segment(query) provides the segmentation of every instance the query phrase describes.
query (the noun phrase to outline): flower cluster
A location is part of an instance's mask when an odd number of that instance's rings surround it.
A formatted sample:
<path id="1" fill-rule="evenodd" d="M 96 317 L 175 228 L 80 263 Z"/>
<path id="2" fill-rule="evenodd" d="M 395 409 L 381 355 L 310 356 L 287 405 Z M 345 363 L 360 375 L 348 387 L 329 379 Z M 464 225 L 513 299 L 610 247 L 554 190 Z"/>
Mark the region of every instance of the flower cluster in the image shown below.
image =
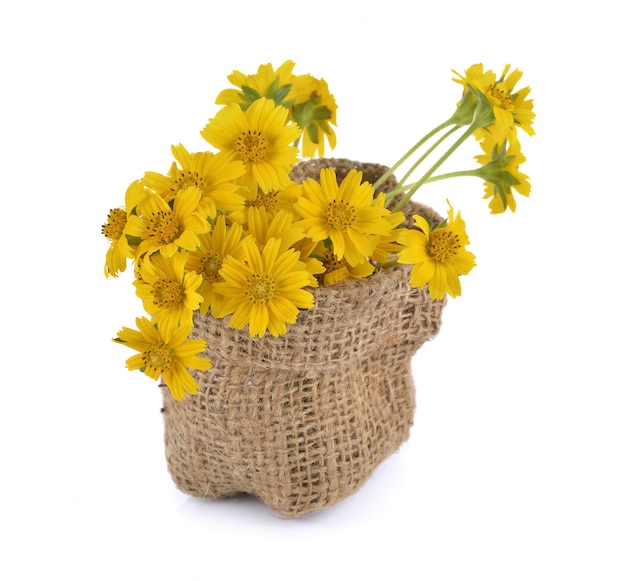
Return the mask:
<path id="1" fill-rule="evenodd" d="M 332 168 L 322 169 L 319 180 L 292 181 L 290 172 L 299 159 L 324 154 L 325 141 L 334 149 L 337 105 L 324 80 L 293 73 L 294 63 L 289 60 L 275 70 L 271 64 L 260 66 L 256 74 L 245 75 L 235 70 L 228 78 L 235 87 L 221 91 L 215 103 L 222 106 L 200 132 L 212 150 L 190 152 L 181 144 L 171 147 L 174 160 L 167 173 L 147 172 L 127 188 L 123 207 L 111 210 L 102 231 L 109 241 L 104 274 L 115 277 L 133 262 L 135 291 L 148 315 L 136 319 L 137 330 L 124 327 L 114 339 L 139 352 L 127 360 L 128 369 L 139 369 L 153 379 L 163 378 L 176 400 L 197 392 L 198 386 L 189 369 L 208 370 L 211 366 L 204 341 L 189 338 L 196 314 L 228 319 L 229 327 L 248 330 L 252 336 L 283 335 L 302 309 L 314 308 L 314 288 L 365 277 L 398 263 L 412 265 L 410 285 L 428 288 L 433 300 L 461 295 L 460 275 L 468 274 L 475 264 L 475 256 L 465 248 L 470 243 L 461 216 L 450 207 L 447 219 L 435 226 L 416 214 L 411 228 L 403 227 L 405 204 L 423 184 L 450 177 L 475 176 L 484 179 L 492 213 L 515 210 L 514 190 L 526 196 L 531 188 L 518 166 L 524 161 L 517 136 L 518 127 L 532 136 L 532 101 L 527 99 L 529 88 L 514 92 L 521 74 L 506 67 L 500 78 L 476 64 L 456 79 L 464 89 L 453 116 L 421 139 L 374 184 L 363 181 L 362 173 L 353 169 L 340 181 Z M 484 152 L 476 158 L 481 167 L 442 175 L 435 173 L 462 141 L 473 135 Z M 415 182 L 408 178 L 449 136 L 465 126 L 464 134 Z M 377 193 L 381 184 L 427 143 L 436 140 L 388 193 Z"/>

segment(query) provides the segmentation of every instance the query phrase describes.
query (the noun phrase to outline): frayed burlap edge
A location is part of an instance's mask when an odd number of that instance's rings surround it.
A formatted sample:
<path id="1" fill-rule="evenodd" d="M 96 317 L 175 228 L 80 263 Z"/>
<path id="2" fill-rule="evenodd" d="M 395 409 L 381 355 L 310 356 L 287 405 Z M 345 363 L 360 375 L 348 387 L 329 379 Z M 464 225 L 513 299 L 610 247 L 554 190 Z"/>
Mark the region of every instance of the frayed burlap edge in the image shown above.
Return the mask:
<path id="1" fill-rule="evenodd" d="M 315 289 L 315 308 L 300 312 L 298 321 L 281 337 L 250 337 L 248 333 L 227 327 L 228 320 L 197 316 L 193 336 L 208 340 L 208 354 L 215 366 L 209 371 L 195 373 L 202 389 L 181 403 L 172 399 L 167 388 L 163 388 L 166 458 L 171 476 L 179 489 L 196 497 L 216 498 L 248 493 L 257 496 L 272 509 L 288 517 L 298 517 L 335 504 L 358 490 L 379 464 L 408 438 L 415 410 L 415 393 L 410 362 L 416 350 L 439 331 L 444 301 L 433 301 L 425 290 L 408 286 L 409 266 L 398 266 L 370 277 Z M 314 160 L 296 165 L 292 176 L 298 181 L 309 176 L 318 177 L 320 168 L 334 166 L 337 172 L 365 168 L 364 179 L 373 182 L 386 168 L 377 164 L 358 164 L 349 160 Z M 421 207 L 436 222 L 438 218 L 432 210 Z"/>

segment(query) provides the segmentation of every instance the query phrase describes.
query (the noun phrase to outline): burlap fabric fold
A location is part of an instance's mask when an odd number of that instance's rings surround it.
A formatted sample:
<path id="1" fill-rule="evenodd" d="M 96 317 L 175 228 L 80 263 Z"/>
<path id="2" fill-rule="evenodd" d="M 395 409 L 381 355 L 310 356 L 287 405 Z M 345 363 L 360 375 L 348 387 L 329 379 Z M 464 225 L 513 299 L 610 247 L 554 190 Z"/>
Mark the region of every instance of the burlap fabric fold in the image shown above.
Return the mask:
<path id="1" fill-rule="evenodd" d="M 420 346 L 439 332 L 444 301 L 433 301 L 425 290 L 411 288 L 408 283 L 410 266 L 397 266 L 364 279 L 314 289 L 316 308 L 300 312 L 297 324 L 290 326 L 287 334 L 277 338 L 267 335 L 261 339 L 228 327 L 228 318 L 196 317 L 193 336 L 206 339 L 213 369 L 195 374 L 202 387 L 197 394 L 181 402 L 172 399 L 167 388 L 163 388 L 166 459 L 171 476 L 181 490 L 197 497 L 216 498 L 248 493 L 258 497 L 274 510 L 292 518 L 331 506 L 351 495 L 369 478 L 377 466 L 408 438 L 414 415 L 415 393 L 410 360 Z M 334 166 L 341 180 L 352 166 L 364 171 L 364 179 L 373 182 L 386 168 L 377 164 L 361 164 L 347 160 L 324 159 L 298 163 L 292 174 L 293 179 L 317 178 L 322 167 Z M 426 207 L 413 206 L 436 221 L 440 218 Z"/>

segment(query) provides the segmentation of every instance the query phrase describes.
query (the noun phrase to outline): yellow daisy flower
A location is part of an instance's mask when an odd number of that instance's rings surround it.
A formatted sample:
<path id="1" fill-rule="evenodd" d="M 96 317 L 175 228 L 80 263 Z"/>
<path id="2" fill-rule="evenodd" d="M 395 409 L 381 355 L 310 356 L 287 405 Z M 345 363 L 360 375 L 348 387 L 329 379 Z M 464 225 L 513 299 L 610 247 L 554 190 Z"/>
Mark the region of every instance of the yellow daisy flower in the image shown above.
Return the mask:
<path id="1" fill-rule="evenodd" d="M 281 106 L 276 106 L 272 100 L 262 98 L 254 102 L 245 112 L 238 104 L 232 104 L 220 110 L 200 133 L 212 146 L 226 153 L 234 153 L 235 158 L 244 161 L 246 172 L 243 182 L 250 192 L 256 192 L 258 187 L 264 192 L 268 192 L 286 187 L 291 183 L 289 176 L 290 169 L 297 161 L 298 149 L 292 145 L 300 136 L 301 129 L 293 123 L 288 123 L 288 110 Z"/>
<path id="2" fill-rule="evenodd" d="M 304 157 L 314 157 L 316 153 L 323 157 L 325 138 L 332 149 L 336 146 L 336 136 L 331 125 L 336 125 L 336 115 L 337 107 L 334 97 L 329 91 L 326 81 L 308 75 L 293 75 L 295 63 L 289 60 L 284 63 L 275 71 L 271 64 L 260 65 L 256 74 L 246 75 L 236 70 L 227 78 L 241 90 L 227 89 L 219 93 L 216 103 L 223 105 L 238 103 L 244 111 L 257 100 L 264 97 L 273 100 L 276 105 L 281 105 L 289 109 L 290 119 L 295 121 L 303 131 L 302 153 Z"/>
<path id="3" fill-rule="evenodd" d="M 465 94 L 471 87 L 481 92 L 492 105 L 496 123 L 508 128 L 518 126 L 531 136 L 535 133 L 532 125 L 535 115 L 533 111 L 533 99 L 527 99 L 531 87 L 526 87 L 515 92 L 515 86 L 522 76 L 522 72 L 517 69 L 509 74 L 510 65 L 506 65 L 501 76 L 498 80 L 492 70 L 484 71 L 483 64 L 479 63 L 473 65 L 465 71 L 465 77 L 453 71 L 460 78 L 452 80 L 463 85 Z"/>
<path id="4" fill-rule="evenodd" d="M 516 209 L 516 201 L 513 195 L 513 190 L 522 195 L 529 196 L 531 187 L 528 181 L 529 177 L 519 171 L 519 166 L 527 160 L 521 151 L 521 147 L 515 132 L 497 131 L 492 132 L 484 132 L 480 145 L 485 154 L 476 156 L 476 160 L 483 166 L 474 173 L 485 180 L 485 199 L 491 198 L 489 205 L 492 214 L 502 213 L 508 208 L 514 213 Z"/>
<path id="5" fill-rule="evenodd" d="M 375 269 L 374 265 L 370 262 L 366 261 L 358 265 L 352 266 L 347 262 L 345 258 L 339 259 L 336 257 L 331 248 L 326 246 L 324 242 L 319 242 L 311 255 L 319 257 L 322 267 L 321 272 L 316 273 L 318 281 L 325 285 L 331 285 L 340 283 L 348 279 L 360 278 L 364 278 L 372 274 Z"/>
<path id="6" fill-rule="evenodd" d="M 199 387 L 197 381 L 193 379 L 188 369 L 209 370 L 212 366 L 210 360 L 196 355 L 206 350 L 206 341 L 197 339 L 187 339 L 192 328 L 188 326 L 177 326 L 171 321 L 165 321 L 157 326 L 145 317 L 136 318 L 137 331 L 123 326 L 114 341 L 124 344 L 139 353 L 129 358 L 126 362 L 128 370 L 140 370 L 152 379 L 157 380 L 161 377 L 168 387 L 173 397 L 178 400 L 185 399 L 185 392 L 191 395 L 195 394 Z"/>
<path id="7" fill-rule="evenodd" d="M 233 220 L 243 223 L 248 223 L 248 215 L 251 210 L 256 209 L 263 208 L 269 217 L 273 217 L 280 211 L 289 211 L 295 218 L 299 219 L 300 217 L 295 211 L 293 206 L 301 190 L 300 184 L 292 181 L 288 187 L 277 190 L 272 190 L 265 192 L 258 188 L 256 194 L 244 190 L 246 199 L 245 201 L 243 214 L 238 213 L 230 215 Z"/>
<path id="8" fill-rule="evenodd" d="M 224 260 L 220 273 L 225 282 L 215 282 L 214 291 L 223 295 L 227 312 L 232 314 L 228 324 L 231 328 L 242 329 L 248 324 L 250 336 L 262 337 L 268 330 L 275 337 L 287 332 L 286 323 L 294 324 L 300 309 L 312 308 L 314 304 L 313 294 L 303 288 L 312 285 L 312 276 L 303 262 L 299 260 L 299 253 L 292 249 L 280 252 L 281 241 L 274 239 L 268 240 L 261 252 L 252 237 L 248 237 L 243 244 L 245 256 L 243 261 L 228 255 Z"/>
<path id="9" fill-rule="evenodd" d="M 183 144 L 171 148 L 178 165 L 174 161 L 167 176 L 156 172 L 146 172 L 141 181 L 148 187 L 169 202 L 176 197 L 179 193 L 192 186 L 198 188 L 201 193 L 201 204 L 207 216 L 214 218 L 219 211 L 228 213 L 241 210 L 244 203 L 244 199 L 233 181 L 245 174 L 245 167 L 241 161 L 233 159 L 234 153 L 188 152 Z"/>
<path id="10" fill-rule="evenodd" d="M 370 259 L 379 264 L 383 264 L 390 260 L 392 256 L 395 256 L 401 248 L 397 242 L 400 230 L 398 227 L 406 220 L 406 215 L 401 211 L 391 213 L 383 218 L 390 223 L 391 232 L 387 235 L 377 237 L 375 246 Z M 379 196 L 378 200 L 384 204 L 385 200 L 383 196 Z"/>
<path id="11" fill-rule="evenodd" d="M 137 256 L 158 251 L 165 256 L 171 256 L 180 249 L 187 250 L 196 250 L 199 246 L 198 234 L 209 232 L 210 225 L 205 214 L 201 211 L 200 202 L 202 194 L 197 187 L 192 186 L 179 193 L 173 202 L 172 208 L 160 195 L 152 194 L 145 198 L 138 206 L 138 215 L 132 215 L 128 217 L 127 233 L 141 240 L 137 250 Z"/>
<path id="12" fill-rule="evenodd" d="M 193 312 L 198 309 L 202 301 L 202 295 L 197 292 L 202 282 L 202 277 L 194 271 L 187 272 L 186 267 L 188 256 L 188 252 L 178 252 L 167 258 L 159 253 L 154 254 L 143 261 L 141 269 L 141 279 L 134 282 L 137 296 L 143 300 L 143 305 L 146 312 L 151 315 L 154 322 L 159 323 L 166 319 L 170 319 L 177 324 L 191 324 L 193 320 Z"/>
<path id="13" fill-rule="evenodd" d="M 112 276 L 116 278 L 119 272 L 124 272 L 126 268 L 127 259 L 133 257 L 133 253 L 128 243 L 125 230 L 127 223 L 127 211 L 123 208 L 110 209 L 106 222 L 102 227 L 102 234 L 110 240 L 110 245 L 106 253 L 104 271 L 106 277 Z"/>
<path id="14" fill-rule="evenodd" d="M 329 91 L 327 83 L 322 79 L 317 79 L 309 75 L 302 75 L 297 77 L 292 92 L 295 103 L 292 108 L 292 117 L 303 130 L 302 157 L 313 157 L 318 153 L 320 157 L 324 157 L 324 150 L 325 140 L 327 140 L 332 150 L 336 145 L 336 135 L 331 125 L 336 125 L 336 119 L 337 105 L 333 96 Z"/>
<path id="15" fill-rule="evenodd" d="M 256 75 L 246 75 L 236 70 L 227 78 L 230 82 L 242 90 L 228 89 L 221 91 L 216 100 L 216 104 L 227 105 L 234 103 L 239 103 L 242 109 L 246 110 L 251 104 L 262 97 L 273 100 L 276 105 L 282 105 L 288 108 L 293 104 L 293 100 L 286 100 L 296 78 L 292 73 L 295 63 L 289 59 L 275 71 L 272 64 L 259 65 Z"/>
<path id="16" fill-rule="evenodd" d="M 199 290 L 203 297 L 203 301 L 200 307 L 201 314 L 206 315 L 210 307 L 213 317 L 220 318 L 226 314 L 224 307 L 224 297 L 214 292 L 214 284 L 224 280 L 219 273 L 225 257 L 229 255 L 241 260 L 244 256 L 241 242 L 243 231 L 242 225 L 236 223 L 228 226 L 224 215 L 218 215 L 213 229 L 211 233 L 200 235 L 200 250 L 191 252 L 187 264 L 187 269 L 195 272 L 201 276 L 202 280 Z"/>
<path id="17" fill-rule="evenodd" d="M 269 239 L 274 238 L 281 241 L 281 252 L 291 247 L 306 236 L 300 221 L 294 218 L 292 213 L 284 210 L 280 210 L 273 216 L 269 215 L 262 206 L 261 208 L 250 208 L 248 214 L 248 225 L 247 230 L 254 238 L 260 249 L 266 244 Z"/>
<path id="18" fill-rule="evenodd" d="M 131 243 L 133 237 L 129 235 L 128 219 L 129 215 L 137 205 L 141 201 L 149 194 L 139 181 L 134 181 L 127 189 L 125 197 L 126 208 L 115 208 L 109 212 L 106 223 L 102 227 L 102 234 L 111 242 L 106 254 L 104 271 L 106 277 L 112 276 L 116 278 L 119 272 L 125 272 L 127 260 L 135 257 L 136 247 L 140 240 L 136 239 Z"/>
<path id="19" fill-rule="evenodd" d="M 304 237 L 297 241 L 292 247 L 295 251 L 299 252 L 300 256 L 299 260 L 305 264 L 307 270 L 313 277 L 311 280 L 311 287 L 317 287 L 318 285 L 319 275 L 323 274 L 326 269 L 320 257 L 316 252 L 317 247 L 322 243 L 318 243 L 307 237 Z"/>
<path id="20" fill-rule="evenodd" d="M 361 264 L 371 256 L 376 244 L 376 236 L 388 236 L 392 227 L 386 218 L 390 213 L 381 203 L 374 203 L 374 188 L 367 182 L 362 183 L 362 172 L 352 169 L 339 186 L 333 167 L 321 170 L 319 182 L 309 178 L 302 182 L 302 193 L 294 206 L 303 219 L 301 223 L 308 237 L 317 242 L 329 238 L 333 246 L 333 251 L 338 260 L 345 258 L 349 265 L 354 266 Z"/>
<path id="21" fill-rule="evenodd" d="M 454 217 L 452 206 L 450 207 L 447 220 L 444 224 L 432 229 L 426 219 L 419 215 L 413 216 L 415 226 L 419 229 L 405 229 L 400 231 L 398 238 L 399 243 L 406 247 L 398 253 L 398 264 L 413 264 L 409 281 L 412 287 L 423 287 L 428 284 L 430 297 L 437 300 L 443 299 L 446 293 L 453 297 L 461 295 L 460 275 L 468 274 L 475 265 L 475 256 L 464 248 L 470 242 L 465 230 L 465 224 L 459 213 Z"/>

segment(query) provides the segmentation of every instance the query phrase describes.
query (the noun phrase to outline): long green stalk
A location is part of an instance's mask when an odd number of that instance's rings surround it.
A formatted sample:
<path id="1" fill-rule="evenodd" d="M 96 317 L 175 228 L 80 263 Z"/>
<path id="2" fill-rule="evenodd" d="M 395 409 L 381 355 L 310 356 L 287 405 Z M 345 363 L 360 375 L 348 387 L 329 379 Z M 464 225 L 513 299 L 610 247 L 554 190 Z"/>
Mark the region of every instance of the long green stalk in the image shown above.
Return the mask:
<path id="1" fill-rule="evenodd" d="M 457 149 L 465 140 L 473 134 L 476 128 L 473 122 L 458 140 L 440 157 L 422 177 L 419 181 L 415 183 L 401 199 L 396 203 L 392 209 L 392 211 L 398 211 L 402 209 L 414 194 L 432 175 Z"/>
<path id="2" fill-rule="evenodd" d="M 419 165 L 444 141 L 453 133 L 461 127 L 457 125 L 452 128 L 441 137 L 417 160 L 405 174 L 397 185 L 393 189 L 386 193 L 386 208 L 397 195 L 411 188 L 414 184 L 408 186 L 404 185 L 406 181 Z"/>
<path id="3" fill-rule="evenodd" d="M 429 177 L 425 183 L 432 183 L 446 179 L 457 177 L 481 177 L 480 172 L 481 168 L 475 168 L 477 169 L 456 171 Z"/>
<path id="4" fill-rule="evenodd" d="M 414 145 L 392 166 L 373 184 L 374 190 L 378 189 L 405 161 L 411 157 L 416 150 L 420 148 L 423 144 L 440 131 L 452 124 L 451 120 L 449 120 L 436 127 L 423 137 Z"/>

